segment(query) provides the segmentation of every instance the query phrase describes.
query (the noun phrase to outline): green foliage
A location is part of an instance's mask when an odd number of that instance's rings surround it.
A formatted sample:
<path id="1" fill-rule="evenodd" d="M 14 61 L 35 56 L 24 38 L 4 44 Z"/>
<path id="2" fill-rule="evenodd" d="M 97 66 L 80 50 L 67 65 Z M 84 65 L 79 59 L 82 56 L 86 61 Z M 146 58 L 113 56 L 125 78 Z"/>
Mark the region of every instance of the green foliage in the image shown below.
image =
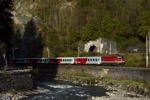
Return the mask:
<path id="1" fill-rule="evenodd" d="M 127 85 L 136 86 L 141 86 L 145 88 L 149 87 L 148 83 L 143 81 L 144 80 L 131 80 L 133 81 L 129 80 L 115 80 L 107 78 L 103 78 L 103 80 L 102 81 L 114 83 L 119 83 Z"/>
<path id="2" fill-rule="evenodd" d="M 125 66 L 132 67 L 141 67 L 145 66 L 145 54 L 120 54 L 124 56 L 126 61 L 125 62 Z"/>
<path id="3" fill-rule="evenodd" d="M 127 64 L 125 65 L 130 66 L 132 65 L 135 66 L 134 63 L 134 59 L 133 58 L 130 58 L 126 59 L 127 61 L 126 60 Z"/>
<path id="4" fill-rule="evenodd" d="M 148 31 L 150 28 L 150 11 L 148 11 L 144 10 L 144 12 L 143 10 L 138 18 L 139 29 L 138 27 L 139 36 L 141 36 L 141 38 L 145 38 L 148 33 Z"/>
<path id="5" fill-rule="evenodd" d="M 80 0 L 80 2 L 78 2 L 78 6 L 81 8 L 82 8 L 89 5 L 90 1 L 91 0 Z"/>
<path id="6" fill-rule="evenodd" d="M 142 26 L 140 27 L 139 27 L 138 31 L 140 36 L 143 38 L 146 38 L 146 36 L 148 33 L 149 26 Z"/>
<path id="7" fill-rule="evenodd" d="M 81 40 L 85 41 L 86 42 L 90 40 L 93 40 L 99 37 L 97 30 L 94 24 L 93 23 L 89 23 L 91 24 L 88 24 L 84 27 L 83 28 L 81 31 Z"/>
<path id="8" fill-rule="evenodd" d="M 63 52 L 59 54 L 59 57 L 76 57 L 77 56 L 77 52 Z"/>
<path id="9" fill-rule="evenodd" d="M 14 89 L 9 89 L 11 90 L 7 91 L 13 95 L 17 94 L 16 93 L 16 90 Z"/>
<path id="10" fill-rule="evenodd" d="M 118 36 L 123 36 L 124 33 L 125 35 L 124 30 L 125 32 L 125 28 L 122 24 L 122 23 L 119 22 L 119 19 L 115 18 L 115 17 L 108 13 L 108 14 L 105 15 L 102 21 L 101 25 L 102 37 L 107 38 L 113 40 L 115 40 L 115 37 Z"/>

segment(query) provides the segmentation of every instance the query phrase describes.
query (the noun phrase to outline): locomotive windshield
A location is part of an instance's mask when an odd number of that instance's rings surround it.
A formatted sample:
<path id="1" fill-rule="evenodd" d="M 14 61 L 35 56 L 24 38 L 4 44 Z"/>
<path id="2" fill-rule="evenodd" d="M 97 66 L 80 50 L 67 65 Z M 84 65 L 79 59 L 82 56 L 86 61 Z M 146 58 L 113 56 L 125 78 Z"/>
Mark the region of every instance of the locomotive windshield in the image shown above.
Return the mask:
<path id="1" fill-rule="evenodd" d="M 118 56 L 118 59 L 124 59 L 124 57 L 122 56 Z"/>

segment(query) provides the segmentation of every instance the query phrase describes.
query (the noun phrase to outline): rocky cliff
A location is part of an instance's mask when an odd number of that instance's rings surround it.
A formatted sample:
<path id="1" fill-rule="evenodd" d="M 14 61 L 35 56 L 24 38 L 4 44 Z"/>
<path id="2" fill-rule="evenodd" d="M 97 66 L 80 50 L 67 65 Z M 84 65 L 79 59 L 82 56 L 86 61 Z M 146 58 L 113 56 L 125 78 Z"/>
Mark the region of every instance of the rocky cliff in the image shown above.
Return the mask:
<path id="1" fill-rule="evenodd" d="M 41 34 L 43 31 L 43 27 L 45 27 L 50 29 L 54 28 L 53 29 L 62 31 L 66 25 L 67 25 L 69 20 L 67 16 L 68 14 L 66 13 L 70 13 L 69 14 L 73 11 L 73 4 L 71 1 L 63 0 L 40 0 L 15 0 L 13 1 L 14 7 L 14 11 L 12 12 L 13 16 L 14 23 L 16 35 L 14 38 L 17 38 L 15 37 L 20 36 L 18 40 L 19 41 L 14 42 L 14 47 L 17 47 L 19 51 L 17 56 L 20 57 L 39 57 L 43 55 L 41 54 L 35 54 L 31 55 L 31 51 L 32 52 L 34 51 L 29 49 L 33 47 L 33 45 L 38 45 L 36 46 L 41 49 L 40 52 L 42 52 L 42 50 L 41 46 L 43 45 L 41 43 L 42 41 L 38 39 L 41 38 Z M 35 41 L 39 41 L 39 46 L 38 43 L 35 43 Z M 17 39 L 13 39 L 15 40 Z M 36 49 L 37 51 L 37 48 Z"/>

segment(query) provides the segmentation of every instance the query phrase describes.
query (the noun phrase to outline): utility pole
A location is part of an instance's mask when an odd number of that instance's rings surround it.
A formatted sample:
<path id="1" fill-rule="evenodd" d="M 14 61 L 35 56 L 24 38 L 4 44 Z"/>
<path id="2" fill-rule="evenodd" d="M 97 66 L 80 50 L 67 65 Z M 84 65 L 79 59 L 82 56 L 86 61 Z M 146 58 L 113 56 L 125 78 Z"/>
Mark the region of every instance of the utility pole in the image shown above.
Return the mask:
<path id="1" fill-rule="evenodd" d="M 46 50 L 47 48 L 48 57 L 49 59 L 49 48 L 47 46 Z"/>
<path id="2" fill-rule="evenodd" d="M 80 54 L 79 48 L 79 44 L 78 47 L 78 58 L 79 56 L 79 52 Z"/>
<path id="3" fill-rule="evenodd" d="M 148 51 L 149 53 L 148 49 L 149 45 L 148 44 L 149 39 L 148 38 L 148 34 L 146 37 L 146 67 L 148 67 Z"/>
<path id="4" fill-rule="evenodd" d="M 150 28 L 148 32 L 148 36 L 149 42 L 148 40 L 149 46 L 148 45 L 149 50 L 149 55 L 150 53 Z"/>
<path id="5" fill-rule="evenodd" d="M 110 44 L 110 52 L 109 52 L 111 56 L 111 49 L 112 51 L 111 46 L 111 41 Z"/>

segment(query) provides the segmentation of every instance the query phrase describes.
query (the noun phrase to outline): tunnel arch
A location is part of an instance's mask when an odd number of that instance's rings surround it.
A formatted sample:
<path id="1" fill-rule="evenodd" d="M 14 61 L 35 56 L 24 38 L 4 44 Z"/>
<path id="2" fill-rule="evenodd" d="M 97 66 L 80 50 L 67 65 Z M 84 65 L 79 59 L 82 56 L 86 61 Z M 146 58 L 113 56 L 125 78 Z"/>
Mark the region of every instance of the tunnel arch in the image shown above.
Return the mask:
<path id="1" fill-rule="evenodd" d="M 97 47 L 95 45 L 91 45 L 93 46 L 90 46 L 89 51 L 90 52 L 97 52 Z"/>

